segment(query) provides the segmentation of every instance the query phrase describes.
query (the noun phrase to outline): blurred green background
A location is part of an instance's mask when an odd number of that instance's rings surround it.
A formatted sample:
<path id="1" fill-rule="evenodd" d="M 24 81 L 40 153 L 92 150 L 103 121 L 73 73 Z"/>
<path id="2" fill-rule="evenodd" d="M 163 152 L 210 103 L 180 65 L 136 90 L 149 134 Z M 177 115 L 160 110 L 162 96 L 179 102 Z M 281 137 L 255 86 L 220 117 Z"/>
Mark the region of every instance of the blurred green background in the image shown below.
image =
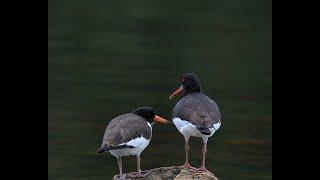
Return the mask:
<path id="1" fill-rule="evenodd" d="M 112 1 L 48 0 L 48 163 L 48 179 L 92 179 L 96 180 L 111 179 L 118 171 L 116 159 L 110 155 L 99 155 L 95 153 L 101 142 L 106 125 L 113 117 L 130 111 L 140 106 L 153 106 L 158 114 L 170 119 L 172 109 L 179 98 L 169 101 L 167 96 L 178 87 L 178 76 L 185 72 L 195 72 L 201 80 L 204 92 L 218 103 L 222 114 L 222 126 L 208 142 L 207 165 L 220 179 L 231 180 L 261 180 L 272 179 L 272 0 L 176 1 L 163 0 L 159 1 Z M 163 166 L 181 165 L 184 160 L 184 140 L 173 125 L 158 125 L 153 129 L 153 138 L 149 146 L 142 154 L 142 169 L 148 169 Z M 190 161 L 193 166 L 200 166 L 202 142 L 200 138 L 191 138 Z M 136 171 L 135 157 L 128 157 L 123 160 L 124 172 Z"/>

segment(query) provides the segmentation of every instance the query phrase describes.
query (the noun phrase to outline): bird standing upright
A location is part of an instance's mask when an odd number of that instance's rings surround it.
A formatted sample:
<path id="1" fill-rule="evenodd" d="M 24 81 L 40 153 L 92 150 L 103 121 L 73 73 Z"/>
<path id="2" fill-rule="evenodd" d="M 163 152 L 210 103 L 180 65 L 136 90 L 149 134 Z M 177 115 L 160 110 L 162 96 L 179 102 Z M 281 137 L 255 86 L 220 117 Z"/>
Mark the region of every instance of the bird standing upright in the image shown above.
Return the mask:
<path id="1" fill-rule="evenodd" d="M 182 85 L 173 93 L 170 95 L 169 99 L 171 99 L 179 94 L 183 93 L 183 96 L 176 104 L 173 109 L 172 116 L 174 124 L 180 133 L 184 136 L 185 140 L 185 162 L 183 167 L 194 171 L 207 172 L 213 175 L 210 171 L 206 169 L 205 162 L 206 155 L 207 149 L 207 144 L 208 138 L 212 136 L 219 128 L 221 124 L 221 117 L 218 106 L 214 101 L 204 94 L 203 94 L 200 82 L 197 76 L 193 73 L 187 73 L 182 75 L 180 80 Z M 202 154 L 202 164 L 200 168 L 196 169 L 190 165 L 188 160 L 189 146 L 189 140 L 190 136 L 201 137 L 203 141 Z"/>
<path id="2" fill-rule="evenodd" d="M 118 116 L 111 120 L 106 129 L 103 138 L 102 144 L 100 149 L 98 149 L 97 153 L 109 152 L 117 158 L 120 174 L 120 179 L 126 179 L 126 174 L 122 174 L 122 156 L 137 156 L 137 173 L 136 177 L 146 177 L 147 173 L 143 174 L 141 173 L 140 164 L 140 155 L 143 150 L 148 146 L 151 140 L 152 134 L 152 126 L 154 122 L 163 123 L 168 123 L 169 121 L 159 116 L 155 115 L 153 108 L 149 107 L 140 107 L 135 110 L 131 113 L 129 113 Z"/>

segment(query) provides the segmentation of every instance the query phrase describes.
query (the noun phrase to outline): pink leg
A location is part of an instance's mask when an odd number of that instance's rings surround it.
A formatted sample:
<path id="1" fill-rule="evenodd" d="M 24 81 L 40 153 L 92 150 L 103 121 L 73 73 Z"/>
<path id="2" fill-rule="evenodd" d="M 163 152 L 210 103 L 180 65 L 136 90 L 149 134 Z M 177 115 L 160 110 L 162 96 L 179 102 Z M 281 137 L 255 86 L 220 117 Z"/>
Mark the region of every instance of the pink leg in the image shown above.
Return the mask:
<path id="1" fill-rule="evenodd" d="M 145 177 L 149 175 L 149 172 L 142 173 L 140 166 L 140 155 L 138 155 L 137 158 L 137 172 L 135 176 L 134 174 L 134 178 L 141 178 Z"/>
<path id="2" fill-rule="evenodd" d="M 192 167 L 189 163 L 188 160 L 189 149 L 190 147 L 188 142 L 189 138 L 186 138 L 185 143 L 185 163 L 181 166 L 184 168 L 193 170 L 197 168 Z"/>
<path id="3" fill-rule="evenodd" d="M 207 149 L 207 144 L 205 141 L 202 149 L 202 163 L 201 167 L 196 170 L 198 172 L 205 172 L 210 174 L 214 176 L 214 174 L 210 172 L 210 171 L 206 169 L 205 164 L 205 160 Z"/>
<path id="4" fill-rule="evenodd" d="M 123 174 L 122 171 L 122 161 L 121 157 L 117 157 L 119 170 L 120 173 L 118 178 L 116 179 L 121 180 L 125 180 L 126 178 L 126 174 Z"/>

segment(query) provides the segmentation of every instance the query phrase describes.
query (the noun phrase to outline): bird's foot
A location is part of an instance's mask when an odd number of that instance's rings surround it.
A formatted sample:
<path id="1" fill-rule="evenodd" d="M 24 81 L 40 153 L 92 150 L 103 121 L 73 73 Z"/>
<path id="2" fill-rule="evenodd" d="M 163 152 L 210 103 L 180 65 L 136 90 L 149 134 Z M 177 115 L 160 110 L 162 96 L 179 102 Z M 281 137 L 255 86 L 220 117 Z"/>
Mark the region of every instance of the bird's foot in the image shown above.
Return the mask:
<path id="1" fill-rule="evenodd" d="M 142 172 L 137 172 L 133 173 L 134 175 L 130 177 L 135 178 L 143 178 L 149 175 L 151 173 L 147 171 L 140 171 Z"/>
<path id="2" fill-rule="evenodd" d="M 131 180 L 131 179 L 126 177 L 126 174 L 122 174 L 124 175 L 118 175 L 114 178 L 117 180 Z"/>
<path id="3" fill-rule="evenodd" d="M 196 168 L 191 166 L 188 162 L 186 162 L 181 166 L 179 166 L 185 169 L 193 171 L 197 169 Z"/>
<path id="4" fill-rule="evenodd" d="M 201 168 L 197 168 L 194 172 L 199 173 L 207 173 L 213 176 L 215 176 L 215 175 L 204 167 L 199 167 Z"/>

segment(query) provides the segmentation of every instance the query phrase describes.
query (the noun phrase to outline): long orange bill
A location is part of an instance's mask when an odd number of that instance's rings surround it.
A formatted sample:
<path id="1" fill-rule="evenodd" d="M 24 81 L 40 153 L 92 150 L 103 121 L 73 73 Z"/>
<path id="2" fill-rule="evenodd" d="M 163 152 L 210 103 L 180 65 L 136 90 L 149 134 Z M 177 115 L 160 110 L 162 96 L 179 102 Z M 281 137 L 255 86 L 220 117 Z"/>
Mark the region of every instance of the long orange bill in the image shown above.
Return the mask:
<path id="1" fill-rule="evenodd" d="M 156 122 L 166 124 L 171 122 L 157 115 L 154 117 L 154 121 Z"/>
<path id="2" fill-rule="evenodd" d="M 182 93 L 183 89 L 183 85 L 181 85 L 176 91 L 172 93 L 169 97 L 170 100 L 174 98 L 176 96 Z"/>

